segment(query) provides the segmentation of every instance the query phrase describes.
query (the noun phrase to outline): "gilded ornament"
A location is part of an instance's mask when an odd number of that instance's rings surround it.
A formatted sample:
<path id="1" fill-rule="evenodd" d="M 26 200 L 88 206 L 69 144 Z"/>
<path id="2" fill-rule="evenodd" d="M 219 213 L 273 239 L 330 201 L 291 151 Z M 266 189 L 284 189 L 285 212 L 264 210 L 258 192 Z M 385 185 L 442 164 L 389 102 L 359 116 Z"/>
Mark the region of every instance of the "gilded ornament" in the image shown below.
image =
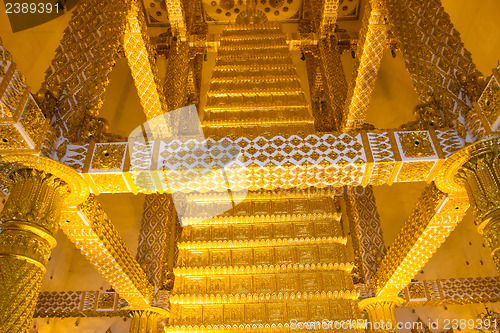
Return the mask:
<path id="1" fill-rule="evenodd" d="M 402 148 L 403 152 L 405 158 L 409 158 L 428 157 L 436 155 L 436 153 L 432 145 L 431 140 L 427 131 L 423 132 L 414 131 L 412 132 L 397 132 L 397 135 Z"/>

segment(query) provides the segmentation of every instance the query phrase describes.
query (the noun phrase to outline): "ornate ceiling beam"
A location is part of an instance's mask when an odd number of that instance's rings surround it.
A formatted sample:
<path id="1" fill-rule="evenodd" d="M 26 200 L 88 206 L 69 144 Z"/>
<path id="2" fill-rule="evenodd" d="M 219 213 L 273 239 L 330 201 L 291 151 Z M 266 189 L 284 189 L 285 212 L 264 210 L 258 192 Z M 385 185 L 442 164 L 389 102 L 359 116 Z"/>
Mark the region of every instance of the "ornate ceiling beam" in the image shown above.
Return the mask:
<path id="1" fill-rule="evenodd" d="M 335 27 L 337 22 L 338 12 L 339 0 L 323 0 L 321 11 L 321 19 L 319 28 L 319 32 L 321 37 L 325 37 L 335 31 Z"/>
<path id="2" fill-rule="evenodd" d="M 129 305 L 126 300 L 114 291 L 70 291 L 68 292 L 41 292 L 39 295 L 37 304 L 36 304 L 34 317 L 49 318 L 86 317 L 124 317 L 128 315 L 127 311 L 119 310 Z M 159 291 L 157 300 L 164 308 L 168 307 L 169 292 L 165 291 Z"/>
<path id="3" fill-rule="evenodd" d="M 387 45 L 388 30 L 386 21 L 387 11 L 384 0 L 371 0 L 366 2 L 365 14 L 362 23 L 362 27 L 359 35 L 360 39 L 358 43 L 352 78 L 347 94 L 342 122 L 340 127 L 341 131 L 346 132 L 359 128 L 365 121 L 366 113 L 369 105 L 384 51 Z"/>
<path id="4" fill-rule="evenodd" d="M 344 200 L 353 248 L 355 257 L 355 269 L 353 269 L 353 274 L 357 274 L 360 281 L 365 283 L 367 286 L 371 286 L 371 280 L 375 273 L 380 262 L 386 253 L 381 225 L 380 224 L 380 217 L 378 213 L 374 194 L 371 186 L 363 187 L 362 186 L 349 188 L 344 193 Z M 366 291 L 372 296 L 372 288 Z"/>
<path id="5" fill-rule="evenodd" d="M 111 317 L 126 316 L 126 312 L 119 309 L 128 306 L 128 302 L 116 292 L 112 291 L 70 291 L 68 292 L 40 292 L 36 306 L 34 317 L 51 318 L 86 317 Z"/>
<path id="6" fill-rule="evenodd" d="M 314 120 L 314 124 L 316 132 L 331 132 L 337 130 L 342 118 L 343 109 L 347 92 L 347 85 L 341 61 L 341 54 L 340 43 L 335 38 L 329 37 L 317 41 L 318 45 L 307 43 L 301 43 L 301 48 L 305 55 L 311 99 L 311 104 Z"/>
<path id="7" fill-rule="evenodd" d="M 462 195 L 456 196 L 443 193 L 433 183 L 426 188 L 413 211 L 379 266 L 374 278 L 375 289 L 377 296 L 397 296 L 401 289 L 406 287 L 446 239 L 461 219 L 469 206 L 468 198 Z"/>
<path id="8" fill-rule="evenodd" d="M 413 131 L 362 132 L 350 134 L 332 134 L 267 138 L 259 137 L 253 139 L 239 138 L 234 141 L 228 138 L 206 140 L 206 146 L 237 147 L 238 152 L 226 150 L 213 157 L 214 150 L 194 151 L 181 141 L 155 140 L 143 144 L 137 143 L 130 148 L 126 142 L 100 143 L 81 145 L 68 145 L 60 153 L 60 161 L 73 167 L 82 173 L 94 193 L 138 192 L 151 193 L 170 191 L 191 192 L 226 191 L 225 182 L 218 172 L 208 172 L 193 180 L 181 180 L 192 170 L 209 170 L 218 163 L 218 159 L 235 159 L 241 150 L 241 154 L 231 169 L 235 176 L 231 181 L 235 190 L 244 188 L 250 190 L 283 188 L 334 187 L 349 185 L 378 185 L 396 182 L 431 181 L 446 158 L 464 145 L 454 130 L 430 130 L 426 131 Z M 238 172 L 246 172 L 246 177 L 236 176 Z"/>
<path id="9" fill-rule="evenodd" d="M 116 62 L 127 15 L 127 4 L 120 0 L 103 1 L 93 0 L 81 0 L 73 11 L 72 17 L 61 41 L 51 65 L 46 72 L 46 77 L 42 87 L 57 96 L 58 102 L 55 112 L 56 118 L 56 125 L 63 134 L 73 140 L 88 140 L 88 135 L 85 131 L 85 124 L 93 117 L 98 116 L 103 102 L 103 96 L 109 82 L 108 77 Z"/>
<path id="10" fill-rule="evenodd" d="M 128 12 L 125 30 L 123 37 L 123 46 L 125 53 L 139 97 L 142 106 L 145 114 L 148 120 L 167 112 L 169 110 L 166 103 L 165 94 L 161 85 L 156 63 L 155 52 L 152 47 L 146 30 L 147 28 L 143 12 L 136 1 L 133 1 Z"/>
<path id="11" fill-rule="evenodd" d="M 465 138 L 466 134 L 466 127 L 473 132 L 472 136 L 478 138 L 483 136 L 484 128 L 474 126 L 471 122 L 477 118 L 468 119 L 470 106 L 468 99 L 475 100 L 480 90 L 478 79 L 481 75 L 474 64 L 470 52 L 466 50 L 461 40 L 459 32 L 455 29 L 448 15 L 439 1 L 397 0 L 387 0 L 389 15 L 391 24 L 406 63 L 407 68 L 413 80 L 414 87 L 423 103 L 432 102 L 430 106 L 432 112 L 428 111 L 428 115 L 438 115 L 442 127 L 456 127 L 460 135 Z"/>
<path id="12" fill-rule="evenodd" d="M 287 43 L 291 51 L 292 50 L 300 50 L 305 48 L 306 52 L 308 47 L 314 46 L 318 45 L 321 39 L 316 33 L 299 33 L 293 32 L 291 33 L 287 33 Z M 201 48 L 205 49 L 209 52 L 216 52 L 220 45 L 220 41 L 215 34 L 202 35 L 194 34 L 189 36 L 188 41 L 190 48 Z M 357 32 L 338 31 L 336 32 L 331 31 L 330 35 L 333 36 L 332 41 L 338 45 L 340 53 L 350 50 L 358 44 L 359 37 Z M 162 47 L 173 44 L 173 37 L 158 36 L 151 38 L 154 44 L 159 45 Z"/>
<path id="13" fill-rule="evenodd" d="M 147 307 L 152 303 L 153 288 L 149 283 L 145 273 L 134 258 L 131 252 L 120 237 L 117 231 L 98 202 L 95 196 L 91 196 L 86 202 L 73 209 L 67 209 L 62 212 L 60 227 L 68 237 L 114 289 L 127 301 L 130 306 Z"/>
<path id="14" fill-rule="evenodd" d="M 151 284 L 160 289 L 172 290 L 174 277 L 173 270 L 178 253 L 177 242 L 180 237 L 181 228 L 178 221 L 176 209 L 171 195 L 167 193 L 147 195 L 145 200 L 137 253 L 137 260 L 144 268 Z"/>
<path id="15" fill-rule="evenodd" d="M 182 0 L 168 0 L 165 1 L 167 9 L 168 15 L 169 20 L 172 31 L 175 36 L 182 41 L 186 41 L 188 32 L 186 23 L 185 12 L 183 5 Z"/>
<path id="16" fill-rule="evenodd" d="M 54 143 L 54 139 L 53 132 L 48 120 L 38 105 L 34 97 L 31 95 L 29 86 L 27 86 L 25 77 L 18 71 L 10 53 L 4 48 L 0 38 L 0 147 L 0 155 L 6 154 L 21 153 L 33 154 L 42 151 L 48 154 L 51 150 Z"/>
<path id="17" fill-rule="evenodd" d="M 441 306 L 451 304 L 489 303 L 499 302 L 500 297 L 500 277 L 459 278 L 455 279 L 446 279 L 422 281 L 411 282 L 407 287 L 403 289 L 401 297 L 405 299 L 404 306 L 412 307 L 423 306 Z"/>
<path id="18" fill-rule="evenodd" d="M 435 306 L 471 304 L 497 302 L 500 298 L 500 277 L 480 277 L 476 278 L 467 278 L 428 280 L 411 282 L 401 291 L 400 296 L 406 301 L 400 306 L 405 307 Z M 128 314 L 124 311 L 120 311 L 121 307 L 125 307 L 129 304 L 117 293 L 113 291 L 71 291 L 67 292 L 40 292 L 35 310 L 35 317 L 50 318 L 87 317 L 123 317 Z M 158 303 L 167 305 L 169 296 L 169 291 L 159 291 Z M 368 297 L 366 284 L 357 284 L 356 288 L 361 294 L 361 300 Z"/>

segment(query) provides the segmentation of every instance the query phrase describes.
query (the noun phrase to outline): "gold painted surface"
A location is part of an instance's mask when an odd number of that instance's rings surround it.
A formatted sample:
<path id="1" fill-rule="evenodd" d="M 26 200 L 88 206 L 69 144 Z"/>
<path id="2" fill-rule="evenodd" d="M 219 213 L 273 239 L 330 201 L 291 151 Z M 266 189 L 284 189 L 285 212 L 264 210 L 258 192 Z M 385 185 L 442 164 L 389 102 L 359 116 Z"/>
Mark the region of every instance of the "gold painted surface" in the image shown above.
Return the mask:
<path id="1" fill-rule="evenodd" d="M 167 64 L 166 77 L 163 89 L 164 93 L 169 109 L 170 110 L 174 110 L 187 105 L 188 99 L 194 97 L 189 95 L 189 90 L 187 87 L 189 75 L 190 59 L 190 48 L 187 42 L 174 42 L 169 51 L 169 56 L 167 60 Z"/>
<path id="2" fill-rule="evenodd" d="M 7 50 L 5 50 L 0 39 L 0 52 L 3 56 L 0 59 L 0 65 L 7 69 L 0 73 L 0 153 L 5 154 L 14 151 L 29 153 L 36 152 L 41 149 L 44 138 L 48 128 L 48 121 L 38 106 L 30 92 L 30 88 L 26 83 L 26 79 L 20 72 L 16 70 L 16 66 Z"/>
<path id="3" fill-rule="evenodd" d="M 428 131 L 406 132 L 368 132 L 364 134 L 339 134 L 281 135 L 268 137 L 207 139 L 204 144 L 211 146 L 218 145 L 225 146 L 234 145 L 240 148 L 242 157 L 235 162 L 231 170 L 236 173 L 245 171 L 248 177 L 234 180 L 235 189 L 264 190 L 318 187 L 317 188 L 367 184 L 379 185 L 399 181 L 424 181 L 434 174 L 433 165 L 447 158 L 463 145 L 456 131 L 451 130 L 435 131 L 438 142 L 432 144 L 444 154 L 433 153 L 430 157 L 430 135 Z M 234 151 L 215 150 L 208 152 L 192 150 L 181 140 L 171 140 L 166 144 L 157 139 L 146 144 L 134 143 L 131 148 L 130 159 L 125 158 L 124 142 L 119 142 L 86 146 L 69 145 L 63 161 L 71 165 L 79 166 L 82 160 L 91 161 L 96 160 L 114 167 L 109 169 L 88 170 L 84 166 L 83 173 L 94 193 L 121 192 L 141 192 L 150 193 L 176 190 L 187 193 L 193 190 L 204 192 L 227 190 L 220 187 L 220 173 L 207 173 L 194 180 L 189 175 L 189 169 L 193 168 L 197 170 L 210 169 L 215 158 L 228 161 L 235 158 Z M 402 147 L 406 149 L 406 157 L 398 146 L 395 134 L 399 137 L 418 138 L 422 139 L 422 144 L 416 145 L 410 141 Z M 153 157 L 161 170 L 147 170 Z M 396 177 L 403 162 L 407 165 L 400 178 Z M 176 188 L 171 188 L 166 179 L 175 180 Z M 411 172 L 411 165 L 420 167 Z M 107 156 L 103 155 L 104 150 L 109 151 Z M 228 132 L 231 128 L 223 127 Z M 155 145 L 161 148 L 154 150 Z"/>
<path id="4" fill-rule="evenodd" d="M 452 304 L 486 303 L 493 302 L 500 297 L 500 277 L 478 277 L 476 278 L 455 278 L 435 280 L 414 281 L 402 290 L 405 303 L 403 306 L 408 306 L 412 307 L 419 306 L 436 306 Z"/>
<path id="5" fill-rule="evenodd" d="M 423 132 L 399 132 L 398 134 L 399 142 L 403 150 L 404 158 L 428 157 L 431 156 L 436 155 L 436 153 L 433 146 L 432 147 L 431 139 L 428 132 L 427 131 Z"/>
<path id="6" fill-rule="evenodd" d="M 300 195 L 289 198 L 271 194 L 266 198 L 248 198 L 236 206 L 214 217 L 204 216 L 203 211 L 228 204 L 199 196 L 187 196 L 188 203 L 182 219 L 184 226 L 181 238 L 178 244 L 179 255 L 174 273 L 176 277 L 171 298 L 171 315 L 167 331 L 188 330 L 192 332 L 248 330 L 286 332 L 291 331 L 290 320 L 302 321 L 319 318 L 338 320 L 354 319 L 359 316 L 356 304 L 357 295 L 350 276 L 352 265 L 347 258 L 346 239 L 342 237 L 340 220 L 332 199 L 324 196 L 313 199 Z M 217 137 L 230 137 L 219 140 L 222 148 L 233 142 L 240 146 L 245 157 L 240 161 L 249 173 L 250 189 L 268 188 L 282 189 L 310 184 L 299 180 L 302 174 L 299 165 L 310 165 L 311 159 L 338 159 L 341 166 L 346 168 L 345 181 L 360 169 L 354 161 L 364 161 L 361 137 L 344 135 L 333 141 L 334 136 L 294 135 L 298 132 L 311 133 L 313 129 L 306 100 L 300 87 L 285 39 L 277 24 L 249 26 L 231 26 L 223 31 L 205 112 L 204 130 L 206 135 L 212 136 L 210 145 L 216 144 Z M 213 158 L 230 158 L 231 153 L 218 150 L 209 155 L 177 156 L 160 152 L 161 164 L 166 166 L 183 160 L 207 166 Z M 319 175 L 322 163 L 310 167 L 309 174 L 316 173 L 320 177 L 329 177 L 326 173 Z M 213 191 L 218 180 L 214 178 L 203 181 Z M 277 166 L 272 172 L 269 167 L 273 164 Z M 350 169 L 348 160 L 355 164 Z"/>
<path id="7" fill-rule="evenodd" d="M 473 145 L 473 148 L 468 150 L 470 155 L 465 163 L 459 168 L 458 178 L 465 188 L 472 205 L 475 216 L 479 225 L 478 230 L 483 234 L 486 244 L 491 251 L 491 255 L 497 268 L 500 272 L 500 201 L 498 197 L 498 190 L 500 187 L 500 162 L 495 139 L 484 142 L 488 142 L 488 146 L 483 145 Z"/>
<path id="8" fill-rule="evenodd" d="M 375 277 L 375 287 L 377 296 L 396 296 L 401 289 L 405 287 L 424 265 L 453 230 L 457 224 L 462 218 L 469 205 L 467 198 L 463 195 L 449 195 L 442 192 L 432 183 L 425 190 L 412 213 L 381 263 Z"/>
<path id="9" fill-rule="evenodd" d="M 73 210 L 69 209 L 63 211 L 60 227 L 80 251 L 95 267 L 99 272 L 131 306 L 149 306 L 152 299 L 153 288 L 149 283 L 145 273 L 123 242 L 115 228 L 94 196 L 90 196 L 88 200 Z"/>
<path id="10" fill-rule="evenodd" d="M 34 317 L 49 318 L 90 317 L 123 317 L 128 315 L 129 310 L 127 301 L 123 298 L 115 291 L 79 291 L 57 292 L 42 291 L 39 295 L 35 310 Z M 168 307 L 168 302 L 169 292 L 160 290 L 155 297 L 155 307 L 150 307 L 143 309 L 143 311 L 150 308 L 154 311 L 158 305 L 164 308 Z"/>
<path id="11" fill-rule="evenodd" d="M 308 106 L 304 93 L 300 87 L 297 74 L 286 41 L 286 36 L 277 24 L 265 24 L 252 28 L 238 25 L 230 26 L 223 31 L 205 109 L 204 130 L 206 136 L 236 136 L 280 135 L 313 132 L 313 120 L 309 113 Z M 269 81 L 269 75 L 274 77 Z M 216 92 L 223 91 L 222 95 Z M 291 84 L 294 89 L 289 89 Z"/>
<path id="12" fill-rule="evenodd" d="M 500 85 L 498 81 L 498 74 L 498 69 L 493 73 L 497 75 L 492 76 L 488 84 L 481 95 L 478 101 L 481 111 L 486 118 L 489 123 L 490 128 L 494 129 L 498 129 L 498 119 L 500 115 Z"/>
<path id="13" fill-rule="evenodd" d="M 181 0 L 174 0 L 170 1 L 166 1 L 166 7 L 170 24 L 172 29 L 174 33 L 180 40 L 185 41 L 187 36 L 187 28 L 186 23 L 185 10 L 183 4 Z"/>
<path id="14" fill-rule="evenodd" d="M 174 277 L 173 268 L 177 259 L 178 252 L 177 243 L 179 239 L 181 228 L 178 221 L 177 214 L 171 194 L 163 193 L 165 194 L 153 194 L 146 196 L 139 240 L 138 248 L 136 257 L 138 262 L 144 269 L 151 284 L 163 289 L 170 290 L 173 288 Z"/>
<path id="15" fill-rule="evenodd" d="M 337 130 L 343 115 L 343 109 L 347 92 L 347 85 L 341 61 L 341 52 L 338 45 L 338 40 L 332 36 L 328 37 L 319 41 L 317 46 L 306 45 L 301 47 L 302 51 L 305 52 L 305 58 L 307 69 L 309 85 L 309 89 L 311 96 L 311 104 L 315 125 L 316 132 L 331 132 Z"/>
<path id="16" fill-rule="evenodd" d="M 138 1 L 131 1 L 130 9 L 127 15 L 127 21 L 123 37 L 123 47 L 142 106 L 147 119 L 150 120 L 168 111 L 164 92 L 161 85 L 155 58 L 155 52 L 150 42 L 146 30 L 147 29 L 143 11 L 141 9 Z M 167 130 L 172 133 L 172 127 Z"/>
<path id="17" fill-rule="evenodd" d="M 168 317 L 168 312 L 160 308 L 149 307 L 145 308 L 140 308 L 129 307 L 122 309 L 129 312 L 132 319 L 129 333 L 141 333 L 158 332 L 163 326 L 161 324 L 161 320 Z"/>
<path id="18" fill-rule="evenodd" d="M 384 242 L 383 234 L 380 223 L 380 217 L 378 213 L 375 199 L 372 187 L 368 186 L 364 188 L 358 187 L 344 193 L 344 197 L 349 225 L 351 234 L 351 239 L 353 239 L 353 249 L 355 256 L 355 262 L 357 270 L 357 281 L 366 283 L 369 288 L 371 294 L 371 282 L 372 278 L 375 274 L 380 261 L 386 254 L 386 249 Z"/>
<path id="19" fill-rule="evenodd" d="M 395 311 L 395 307 L 400 305 L 405 301 L 397 296 L 383 297 L 378 296 L 371 298 L 365 299 L 359 302 L 359 307 L 368 313 L 368 320 L 372 327 L 367 322 L 367 327 L 370 332 L 398 332 Z"/>
<path id="20" fill-rule="evenodd" d="M 92 121 L 93 117 L 98 116 L 103 100 L 103 95 L 108 85 L 108 78 L 118 56 L 117 50 L 121 44 L 121 38 L 124 31 L 131 1 L 124 2 L 116 0 L 103 2 L 95 0 L 85 0 L 80 2 L 72 12 L 72 18 L 57 49 L 51 65 L 47 70 L 45 79 L 42 88 L 59 95 L 58 107 L 55 111 L 56 119 L 54 126 L 58 128 L 59 133 L 67 136 L 74 140 L 87 140 L 90 134 L 81 129 L 82 125 Z"/>
<path id="21" fill-rule="evenodd" d="M 29 169 L 21 169 L 14 172 L 12 177 L 13 185 L 10 195 L 0 216 L 1 223 L 0 240 L 0 332 L 29 332 L 33 315 L 45 268 L 50 256 L 51 250 L 55 245 L 54 235 L 58 229 L 59 218 L 63 199 L 67 194 L 67 188 L 62 181 L 43 172 Z"/>
<path id="22" fill-rule="evenodd" d="M 474 114 L 468 111 L 470 107 L 467 103 L 467 96 L 470 90 L 477 90 L 478 86 L 477 77 L 481 75 L 477 70 L 472 60 L 470 52 L 466 50 L 457 31 L 453 26 L 448 15 L 439 1 L 422 2 L 415 0 L 386 0 L 390 22 L 394 25 L 393 33 L 399 41 L 399 45 L 413 81 L 414 87 L 423 103 L 434 102 L 444 125 L 448 127 L 456 127 L 463 139 L 467 133 L 465 129 L 474 130 L 471 135 L 477 138 L 481 137 L 485 130 L 479 123 L 473 124 L 477 117 L 467 117 Z"/>
<path id="23" fill-rule="evenodd" d="M 378 71 L 380 67 L 383 54 L 387 44 L 387 28 L 386 21 L 387 11 L 384 0 L 366 1 L 365 15 L 360 33 L 360 38 L 356 52 L 357 54 L 355 61 L 352 78 L 347 95 L 342 122 L 340 126 L 341 131 L 348 132 L 357 129 L 365 122 L 366 112 L 369 106 L 370 101 Z"/>

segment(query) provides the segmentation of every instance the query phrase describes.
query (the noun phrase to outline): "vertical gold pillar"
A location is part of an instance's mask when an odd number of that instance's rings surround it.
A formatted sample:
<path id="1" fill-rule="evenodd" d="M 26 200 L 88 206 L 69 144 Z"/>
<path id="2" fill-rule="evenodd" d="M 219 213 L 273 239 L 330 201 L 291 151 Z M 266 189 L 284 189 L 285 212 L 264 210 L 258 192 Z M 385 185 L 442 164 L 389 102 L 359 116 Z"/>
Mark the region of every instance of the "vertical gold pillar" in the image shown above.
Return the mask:
<path id="1" fill-rule="evenodd" d="M 395 314 L 395 308 L 403 303 L 405 301 L 398 297 L 374 297 L 366 299 L 359 302 L 358 305 L 361 310 L 366 310 L 369 318 L 366 326 L 367 332 L 397 332 L 397 322 Z"/>
<path id="2" fill-rule="evenodd" d="M 491 251 L 491 255 L 495 263 L 498 273 L 500 271 L 500 197 L 498 194 L 500 190 L 500 155 L 498 151 L 498 140 L 492 140 L 490 144 L 486 141 L 481 142 L 479 146 L 470 153 L 470 158 L 462 165 L 458 175 L 460 180 L 462 180 L 465 187 L 476 218 L 478 219 L 478 231 L 483 234 L 486 244 Z"/>
<path id="3" fill-rule="evenodd" d="M 150 307 L 150 308 L 141 309 L 127 308 L 121 310 L 130 310 L 130 315 L 132 319 L 129 333 L 157 333 L 159 330 L 161 324 L 161 320 L 167 317 L 168 313 L 167 311 L 159 308 Z"/>
<path id="4" fill-rule="evenodd" d="M 54 236 L 58 228 L 59 218 L 63 199 L 68 190 L 67 186 L 59 179 L 44 172 L 30 169 L 20 169 L 15 172 L 12 177 L 13 184 L 11 193 L 0 216 L 0 332 L 28 332 L 30 327 L 46 264 L 50 256 L 51 250 L 56 244 Z"/>

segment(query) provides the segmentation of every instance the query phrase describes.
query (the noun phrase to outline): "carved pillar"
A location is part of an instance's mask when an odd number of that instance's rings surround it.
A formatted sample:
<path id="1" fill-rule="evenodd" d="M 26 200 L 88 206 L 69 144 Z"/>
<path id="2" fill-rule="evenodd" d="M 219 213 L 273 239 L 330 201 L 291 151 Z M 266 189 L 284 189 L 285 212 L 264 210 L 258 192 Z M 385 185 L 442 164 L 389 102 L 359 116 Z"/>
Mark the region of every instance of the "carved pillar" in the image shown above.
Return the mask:
<path id="1" fill-rule="evenodd" d="M 168 312 L 162 309 L 156 308 L 151 307 L 151 308 L 140 309 L 126 308 L 124 309 L 131 310 L 130 315 L 132 319 L 129 333 L 157 333 L 162 325 L 161 320 L 168 316 Z"/>
<path id="2" fill-rule="evenodd" d="M 366 327 L 368 332 L 398 332 L 395 311 L 395 307 L 404 303 L 404 300 L 398 297 L 374 297 L 363 300 L 358 303 L 360 310 L 366 310 L 369 318 Z"/>
<path id="3" fill-rule="evenodd" d="M 12 178 L 13 185 L 10 195 L 0 216 L 0 332 L 28 332 L 30 327 L 47 262 L 50 256 L 51 250 L 56 244 L 54 236 L 58 228 L 62 204 L 64 197 L 68 192 L 68 188 L 63 181 L 45 172 L 22 168 L 13 173 Z"/>
<path id="4" fill-rule="evenodd" d="M 177 41 L 172 47 L 169 54 L 165 84 L 164 89 L 166 95 L 167 105 L 170 110 L 174 110 L 186 105 L 188 97 L 188 92 L 186 88 L 189 72 L 189 43 Z"/>
<path id="5" fill-rule="evenodd" d="M 499 138 L 489 140 L 473 145 L 477 147 L 470 152 L 470 158 L 464 163 L 459 171 L 458 176 L 465 187 L 477 221 L 479 232 L 483 234 L 486 244 L 491 251 L 491 255 L 496 265 L 497 271 L 500 271 L 500 197 L 498 194 L 500 190 L 500 155 L 498 149 Z"/>
<path id="6" fill-rule="evenodd" d="M 164 193 L 162 194 L 153 194 L 146 196 L 139 240 L 137 255 L 137 260 L 143 267 L 148 276 L 150 283 L 160 289 L 172 290 L 173 286 L 173 282 L 174 278 L 173 271 L 178 254 L 177 243 L 181 229 L 178 221 L 177 214 L 171 194 Z"/>

